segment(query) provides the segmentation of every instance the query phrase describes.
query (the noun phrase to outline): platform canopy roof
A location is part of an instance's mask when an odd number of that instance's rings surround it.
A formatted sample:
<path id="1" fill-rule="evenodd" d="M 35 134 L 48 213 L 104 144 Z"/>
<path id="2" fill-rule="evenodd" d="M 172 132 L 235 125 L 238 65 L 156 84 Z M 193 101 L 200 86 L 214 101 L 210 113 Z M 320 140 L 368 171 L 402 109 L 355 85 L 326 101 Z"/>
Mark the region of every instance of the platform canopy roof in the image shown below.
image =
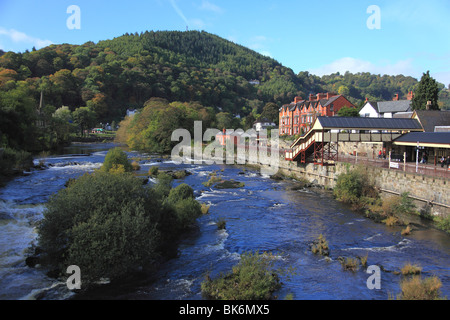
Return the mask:
<path id="1" fill-rule="evenodd" d="M 376 118 L 354 117 L 318 117 L 312 128 L 320 131 L 321 129 L 328 130 L 334 130 L 338 129 L 347 130 L 372 130 L 395 131 L 415 131 L 420 132 L 424 131 L 419 121 L 415 119 L 393 118 Z"/>
<path id="2" fill-rule="evenodd" d="M 416 147 L 419 143 L 419 146 L 425 147 L 438 148 L 450 148 L 450 132 L 411 132 L 400 137 L 394 140 L 392 144 L 397 145 L 411 146 Z"/>

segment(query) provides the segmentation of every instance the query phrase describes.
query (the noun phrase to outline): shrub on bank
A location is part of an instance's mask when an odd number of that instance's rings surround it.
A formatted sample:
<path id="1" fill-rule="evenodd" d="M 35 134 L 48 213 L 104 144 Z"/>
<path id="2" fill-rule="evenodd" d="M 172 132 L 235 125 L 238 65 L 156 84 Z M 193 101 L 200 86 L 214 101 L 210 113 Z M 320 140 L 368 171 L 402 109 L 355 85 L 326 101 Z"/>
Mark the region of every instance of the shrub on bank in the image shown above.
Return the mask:
<path id="1" fill-rule="evenodd" d="M 0 151 L 0 176 L 10 176 L 17 172 L 27 170 L 33 166 L 32 156 L 29 152 L 15 150 L 10 148 L 2 148 Z"/>
<path id="2" fill-rule="evenodd" d="M 337 200 L 351 205 L 353 209 L 364 212 L 367 217 L 378 222 L 382 222 L 389 226 L 404 225 L 404 215 L 409 214 L 416 213 L 416 207 L 413 202 L 408 193 L 403 193 L 399 196 L 391 196 L 382 200 L 374 184 L 370 182 L 369 177 L 363 167 L 357 167 L 356 169 L 350 170 L 343 174 L 339 175 L 333 193 Z M 411 228 L 403 230 L 404 235 L 411 233 Z"/>
<path id="3" fill-rule="evenodd" d="M 403 193 L 399 196 L 391 196 L 384 200 L 382 206 L 383 214 L 386 216 L 392 216 L 402 214 L 409 214 L 415 212 L 416 207 L 413 203 L 411 198 L 409 198 L 409 193 Z"/>
<path id="4" fill-rule="evenodd" d="M 368 174 L 361 166 L 357 168 L 349 171 L 338 176 L 335 187 L 333 191 L 334 195 L 338 200 L 352 205 L 353 208 L 360 210 L 364 209 L 378 198 L 378 193 L 374 186 L 370 181 Z"/>
<path id="5" fill-rule="evenodd" d="M 441 296 L 441 291 L 442 283 L 439 278 L 434 276 L 423 279 L 421 276 L 415 276 L 403 279 L 400 285 L 402 291 L 397 297 L 398 300 L 436 300 L 447 299 L 442 297 Z"/>
<path id="6" fill-rule="evenodd" d="M 273 256 L 268 254 L 259 254 L 257 251 L 255 254 L 247 253 L 241 255 L 241 260 L 237 266 L 233 267 L 232 272 L 221 276 L 215 279 L 211 279 L 208 274 L 205 280 L 201 285 L 202 293 L 205 298 L 216 300 L 270 300 L 273 293 L 281 287 L 279 277 L 273 268 L 274 260 Z"/>
<path id="7" fill-rule="evenodd" d="M 442 230 L 448 232 L 450 232 L 450 215 L 445 216 L 447 217 L 442 217 L 440 216 L 435 218 L 435 219 L 437 223 L 437 227 Z"/>
<path id="8" fill-rule="evenodd" d="M 158 175 L 159 171 L 159 167 L 157 166 L 152 166 L 149 170 L 148 174 L 153 177 L 154 176 L 156 177 Z"/>

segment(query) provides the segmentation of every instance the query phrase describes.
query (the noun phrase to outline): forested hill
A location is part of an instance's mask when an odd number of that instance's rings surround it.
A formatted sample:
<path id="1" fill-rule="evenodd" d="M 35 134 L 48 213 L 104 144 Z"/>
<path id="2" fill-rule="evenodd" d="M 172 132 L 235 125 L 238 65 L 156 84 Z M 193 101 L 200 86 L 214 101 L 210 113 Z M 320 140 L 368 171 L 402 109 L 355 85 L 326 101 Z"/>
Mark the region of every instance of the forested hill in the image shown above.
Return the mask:
<path id="1" fill-rule="evenodd" d="M 20 83 L 37 105 L 42 88 L 45 107 L 56 109 L 64 105 L 69 107 L 72 111 L 81 106 L 87 106 L 95 112 L 100 121 L 120 120 L 128 108 L 142 108 L 145 102 L 152 97 L 164 98 L 170 101 L 197 101 L 203 105 L 234 114 L 245 116 L 252 112 L 256 116 L 269 101 L 280 105 L 291 102 L 296 95 L 305 97 L 310 93 L 332 91 L 345 94 L 357 104 L 367 97 L 373 100 L 391 99 L 396 94 L 405 95 L 417 85 L 417 79 L 401 76 L 382 76 L 367 74 L 335 74 L 320 78 L 303 71 L 296 76 L 293 71 L 274 60 L 249 49 L 206 32 L 149 31 L 139 34 L 130 34 L 97 43 L 89 42 L 82 45 L 62 44 L 22 53 L 7 52 L 0 56 L 0 90 L 7 90 Z M 250 84 L 249 80 L 259 80 L 259 85 Z"/>
<path id="2" fill-rule="evenodd" d="M 292 70 L 283 66 L 274 60 L 214 35 L 204 32 L 190 31 L 192 32 L 147 32 L 139 34 L 127 34 L 112 40 L 101 41 L 96 44 L 89 42 L 82 45 L 53 45 L 36 51 L 20 53 L 7 52 L 0 57 L 0 87 L 11 81 L 26 81 L 26 85 L 33 93 L 34 101 L 39 101 L 40 89 L 43 89 L 45 105 L 58 108 L 63 105 L 68 106 L 72 111 L 81 106 L 87 106 L 96 112 L 99 119 L 111 121 L 123 117 L 127 108 L 141 108 L 147 100 L 153 97 L 165 98 L 171 101 L 197 101 L 204 105 L 235 114 L 247 114 L 254 109 L 261 111 L 265 103 L 272 101 L 283 103 L 289 102 L 296 95 L 307 91 Z M 255 79 L 262 83 L 258 87 L 248 82 Z"/>

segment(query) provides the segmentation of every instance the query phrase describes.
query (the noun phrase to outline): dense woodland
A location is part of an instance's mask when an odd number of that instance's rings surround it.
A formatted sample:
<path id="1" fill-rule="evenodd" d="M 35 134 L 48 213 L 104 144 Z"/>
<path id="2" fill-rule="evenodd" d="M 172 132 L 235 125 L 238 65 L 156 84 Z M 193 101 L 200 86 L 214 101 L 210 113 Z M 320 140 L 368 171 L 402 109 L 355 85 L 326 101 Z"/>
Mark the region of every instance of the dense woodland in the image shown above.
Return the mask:
<path id="1" fill-rule="evenodd" d="M 198 121 L 207 117 L 210 124 L 215 125 L 232 122 L 235 126 L 247 127 L 263 113 L 263 108 L 269 104 L 273 108 L 292 101 L 296 95 L 305 97 L 311 93 L 331 91 L 346 95 L 354 104 L 361 106 L 366 97 L 372 100 L 390 100 L 397 93 L 404 97 L 419 84 L 416 78 L 401 76 L 383 76 L 366 73 L 342 75 L 338 73 L 320 77 L 304 72 L 296 74 L 273 59 L 206 32 L 152 32 L 126 34 L 115 39 L 80 45 L 61 44 L 21 53 L 0 51 L 0 147 L 18 150 L 37 151 L 54 148 L 70 140 L 70 133 L 82 134 L 85 129 L 104 123 L 121 121 L 129 108 L 142 109 L 151 98 L 163 99 L 169 104 L 186 104 L 194 108 L 199 115 Z M 439 107 L 450 110 L 450 93 L 439 83 L 440 95 Z M 249 80 L 259 80 L 259 85 L 250 84 Z M 273 109 L 266 114 L 274 114 Z M 186 117 L 192 119 L 192 114 Z"/>

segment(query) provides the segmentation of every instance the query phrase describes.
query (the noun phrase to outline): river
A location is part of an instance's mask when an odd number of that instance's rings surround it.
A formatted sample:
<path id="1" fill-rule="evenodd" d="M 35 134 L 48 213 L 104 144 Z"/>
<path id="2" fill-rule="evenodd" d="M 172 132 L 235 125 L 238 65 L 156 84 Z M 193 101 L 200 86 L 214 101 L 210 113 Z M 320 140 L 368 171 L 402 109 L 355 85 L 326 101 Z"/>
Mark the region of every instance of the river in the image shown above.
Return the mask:
<path id="1" fill-rule="evenodd" d="M 428 228 L 414 231 L 410 236 L 401 236 L 401 227 L 386 227 L 349 210 L 346 206 L 334 200 L 328 191 L 312 189 L 291 190 L 294 182 L 273 180 L 260 174 L 258 170 L 240 166 L 183 164 L 177 165 L 167 159 L 154 158 L 141 161 L 141 172 L 147 172 L 151 166 L 158 165 L 161 169 L 174 170 L 185 169 L 193 174 L 173 184 L 186 183 L 192 186 L 199 201 L 210 205 L 210 213 L 198 219 L 197 226 L 183 238 L 180 244 L 178 256 L 164 264 L 156 276 L 157 280 L 141 279 L 132 283 L 125 283 L 114 286 L 106 285 L 85 297 L 86 299 L 185 300 L 202 300 L 200 287 L 206 273 L 213 277 L 222 272 L 228 272 L 239 260 L 239 255 L 245 252 L 265 251 L 272 252 L 277 258 L 277 267 L 285 268 L 294 267 L 295 274 L 282 276 L 282 289 L 275 293 L 280 300 L 290 293 L 295 300 L 385 300 L 400 293 L 400 283 L 402 276 L 383 271 L 381 275 L 381 289 L 368 290 L 367 280 L 370 276 L 362 266 L 357 272 L 344 271 L 337 257 L 355 257 L 368 255 L 368 265 L 378 265 L 389 271 L 398 271 L 407 263 L 417 264 L 423 268 L 423 277 L 435 275 L 443 282 L 442 292 L 443 296 L 450 296 L 450 236 L 440 231 Z M 42 159 L 49 167 L 44 170 L 34 170 L 27 175 L 15 178 L 0 190 L 0 299 L 6 300 L 29 299 L 67 299 L 76 298 L 75 294 L 68 290 L 64 283 L 48 277 L 43 268 L 26 266 L 25 259 L 32 245 L 37 245 L 35 226 L 42 219 L 46 203 L 51 195 L 61 189 L 69 178 L 74 178 L 100 167 L 108 150 L 114 144 L 74 144 L 62 153 Z M 216 171 L 226 179 L 232 179 L 245 183 L 244 187 L 238 189 L 216 190 L 203 186 L 211 171 Z M 310 253 L 309 244 L 322 233 L 330 245 L 330 260 Z M 226 230 L 218 230 L 215 223 L 220 219 L 226 220 Z M 139 155 L 130 151 L 130 157 Z"/>

